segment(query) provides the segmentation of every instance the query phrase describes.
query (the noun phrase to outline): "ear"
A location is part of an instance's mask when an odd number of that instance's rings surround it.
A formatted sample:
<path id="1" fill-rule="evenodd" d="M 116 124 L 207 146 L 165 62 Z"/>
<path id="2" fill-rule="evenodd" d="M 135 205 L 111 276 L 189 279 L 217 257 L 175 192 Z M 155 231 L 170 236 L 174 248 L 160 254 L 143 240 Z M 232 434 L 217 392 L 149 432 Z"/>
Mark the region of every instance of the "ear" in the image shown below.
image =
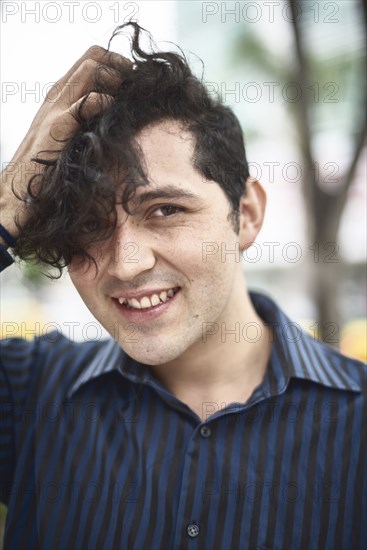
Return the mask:
<path id="1" fill-rule="evenodd" d="M 262 226 L 266 204 L 266 192 L 258 180 L 249 177 L 246 182 L 246 191 L 240 199 L 240 220 L 239 237 L 240 249 L 243 250 L 247 249 L 255 240 Z"/>

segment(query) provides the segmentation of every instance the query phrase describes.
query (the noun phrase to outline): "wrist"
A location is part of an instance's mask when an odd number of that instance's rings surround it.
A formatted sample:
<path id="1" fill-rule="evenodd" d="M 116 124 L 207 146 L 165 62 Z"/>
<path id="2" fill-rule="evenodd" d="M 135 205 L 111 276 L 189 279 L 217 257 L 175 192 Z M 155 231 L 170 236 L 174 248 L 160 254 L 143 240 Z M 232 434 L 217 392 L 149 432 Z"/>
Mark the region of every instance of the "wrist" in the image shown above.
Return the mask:
<path id="1" fill-rule="evenodd" d="M 18 201 L 3 200 L 3 196 L 0 200 L 0 210 L 1 208 L 0 225 L 4 228 L 4 232 L 0 230 L 0 243 L 6 248 L 14 245 L 10 243 L 12 243 L 12 239 L 15 241 L 20 233 L 15 221 L 20 211 L 23 211 L 24 205 L 20 206 L 21 201 L 17 200 Z M 6 234 L 10 235 L 10 239 L 5 237 Z M 24 214 L 23 217 L 24 220 Z"/>
<path id="2" fill-rule="evenodd" d="M 2 224 L 0 224 L 0 237 L 2 241 L 6 243 L 9 247 L 14 247 L 16 243 L 16 239 L 12 236 Z"/>
<path id="3" fill-rule="evenodd" d="M 14 263 L 14 259 L 13 258 L 6 249 L 6 247 L 1 244 L 0 245 L 0 271 L 2 271 Z"/>
<path id="4" fill-rule="evenodd" d="M 27 206 L 25 200 L 27 193 L 28 183 L 32 176 L 40 172 L 41 167 L 35 163 L 31 162 L 10 162 L 0 176 L 1 185 L 0 186 L 0 223 L 11 236 L 15 239 L 19 236 L 19 229 L 15 219 L 21 227 L 25 223 L 26 219 Z M 4 247 L 9 245 L 4 237 L 0 235 L 0 241 Z"/>

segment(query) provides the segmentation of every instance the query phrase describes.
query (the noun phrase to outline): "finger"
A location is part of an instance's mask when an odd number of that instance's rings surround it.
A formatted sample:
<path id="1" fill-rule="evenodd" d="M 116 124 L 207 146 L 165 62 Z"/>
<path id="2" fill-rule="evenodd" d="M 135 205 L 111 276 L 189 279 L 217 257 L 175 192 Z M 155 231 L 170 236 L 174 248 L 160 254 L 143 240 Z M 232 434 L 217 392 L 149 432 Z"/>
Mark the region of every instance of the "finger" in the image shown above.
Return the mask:
<path id="1" fill-rule="evenodd" d="M 98 84 L 104 88 L 105 94 L 114 91 L 121 85 L 122 81 L 121 74 L 109 67 L 101 65 L 94 61 L 88 59 L 83 62 L 62 89 L 55 101 L 63 110 L 67 109 L 77 101 L 89 92 L 94 91 L 96 84 L 97 79 Z"/>
<path id="2" fill-rule="evenodd" d="M 104 111 L 110 106 L 114 99 L 112 95 L 106 94 L 102 94 L 94 92 L 90 92 L 87 97 L 82 97 L 77 101 L 69 108 L 67 112 L 71 114 L 73 117 L 77 117 L 80 109 L 80 113 L 83 117 L 87 118 L 91 118 L 96 115 L 100 114 Z"/>
<path id="3" fill-rule="evenodd" d="M 79 123 L 76 117 L 74 117 L 71 112 L 67 111 L 51 124 L 49 131 L 50 138 L 46 146 L 42 146 L 41 155 L 43 157 L 48 154 L 53 155 L 53 152 L 59 152 L 64 146 L 66 141 L 70 139 L 77 131 L 79 127 Z"/>
<path id="4" fill-rule="evenodd" d="M 104 111 L 113 101 L 113 97 L 106 94 L 91 93 L 81 98 L 56 118 L 52 123 L 49 129 L 49 138 L 47 142 L 43 142 L 41 146 L 37 147 L 39 153 L 33 156 L 38 158 L 39 156 L 44 159 L 54 159 L 54 153 L 59 153 L 67 141 L 75 135 L 80 126 L 79 108 L 82 117 L 88 119 Z"/>
<path id="5" fill-rule="evenodd" d="M 114 52 L 110 52 L 99 46 L 91 46 L 84 54 L 58 82 L 62 86 L 71 79 L 72 76 L 77 70 L 83 62 L 87 60 L 91 60 L 111 67 L 117 69 L 127 67 L 132 65 L 132 62 L 128 59 Z"/>
<path id="6" fill-rule="evenodd" d="M 59 153 L 66 141 L 72 138 L 76 133 L 80 126 L 80 120 L 79 111 L 80 107 L 82 117 L 88 119 L 104 111 L 113 101 L 113 97 L 107 94 L 100 94 L 93 92 L 81 98 L 53 121 L 49 130 L 49 139 L 47 143 L 45 141 L 38 149 L 39 153 L 32 156 L 47 159 L 54 159 L 54 153 Z"/>
<path id="7" fill-rule="evenodd" d="M 121 69 L 125 69 L 132 66 L 132 62 L 128 59 L 114 52 L 110 52 L 99 46 L 91 46 L 83 55 L 70 69 L 64 76 L 57 81 L 47 94 L 46 99 L 50 100 L 60 94 L 66 83 L 69 82 L 73 75 L 85 61 L 90 60 L 99 63 L 117 70 Z"/>

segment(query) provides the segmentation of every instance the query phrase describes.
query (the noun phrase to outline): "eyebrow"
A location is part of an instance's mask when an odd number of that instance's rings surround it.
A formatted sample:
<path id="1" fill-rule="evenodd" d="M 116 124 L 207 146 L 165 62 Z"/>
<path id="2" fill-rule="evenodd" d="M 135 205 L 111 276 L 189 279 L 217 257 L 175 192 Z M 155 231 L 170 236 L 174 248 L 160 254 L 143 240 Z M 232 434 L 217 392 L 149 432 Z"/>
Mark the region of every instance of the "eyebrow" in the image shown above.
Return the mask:
<path id="1" fill-rule="evenodd" d="M 184 190 L 181 188 L 174 185 L 169 185 L 152 190 L 148 190 L 132 198 L 132 205 L 140 206 L 145 203 L 157 199 L 181 199 L 192 200 L 197 201 L 200 197 L 192 192 Z"/>

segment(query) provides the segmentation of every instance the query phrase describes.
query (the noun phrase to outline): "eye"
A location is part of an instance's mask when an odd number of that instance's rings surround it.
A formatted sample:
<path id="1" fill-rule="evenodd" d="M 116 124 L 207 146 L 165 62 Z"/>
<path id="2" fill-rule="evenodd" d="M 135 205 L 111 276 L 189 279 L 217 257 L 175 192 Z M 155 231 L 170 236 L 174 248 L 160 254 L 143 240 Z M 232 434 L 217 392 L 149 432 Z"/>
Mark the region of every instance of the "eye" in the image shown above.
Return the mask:
<path id="1" fill-rule="evenodd" d="M 182 208 L 174 205 L 166 204 L 168 205 L 164 205 L 160 206 L 153 211 L 151 216 L 154 217 L 168 217 L 173 215 L 179 212 L 182 212 L 183 210 Z"/>
<path id="2" fill-rule="evenodd" d="M 84 223 L 82 228 L 83 232 L 88 233 L 97 231 L 99 228 L 99 224 L 97 221 L 93 220 L 89 221 Z"/>

